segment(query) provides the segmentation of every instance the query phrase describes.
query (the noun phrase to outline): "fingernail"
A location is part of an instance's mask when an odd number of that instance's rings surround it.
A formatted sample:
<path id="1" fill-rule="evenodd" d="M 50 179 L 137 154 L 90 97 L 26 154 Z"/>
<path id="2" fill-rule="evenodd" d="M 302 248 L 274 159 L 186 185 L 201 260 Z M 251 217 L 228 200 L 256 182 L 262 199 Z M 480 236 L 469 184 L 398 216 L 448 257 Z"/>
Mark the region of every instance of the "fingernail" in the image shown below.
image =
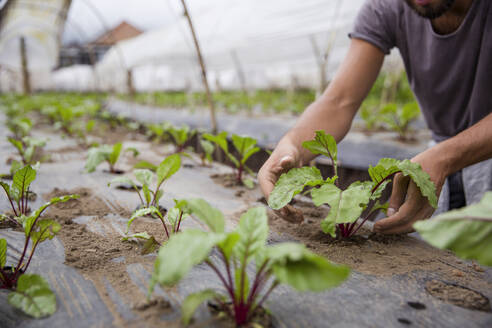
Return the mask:
<path id="1" fill-rule="evenodd" d="M 392 208 L 388 208 L 387 212 L 387 216 L 391 216 L 395 214 L 396 213 L 396 209 Z"/>

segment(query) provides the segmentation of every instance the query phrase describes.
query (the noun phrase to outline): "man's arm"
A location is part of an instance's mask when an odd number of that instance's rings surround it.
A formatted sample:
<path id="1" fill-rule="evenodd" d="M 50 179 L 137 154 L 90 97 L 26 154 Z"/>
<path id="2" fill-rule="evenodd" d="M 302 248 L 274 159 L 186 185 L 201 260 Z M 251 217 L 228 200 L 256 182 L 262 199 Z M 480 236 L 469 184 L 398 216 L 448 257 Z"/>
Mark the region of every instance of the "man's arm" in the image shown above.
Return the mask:
<path id="1" fill-rule="evenodd" d="M 479 122 L 455 136 L 421 153 L 411 160 L 420 164 L 424 170 L 429 174 L 431 179 L 435 184 L 439 195 L 445 180 L 447 176 L 468 166 L 492 158 L 492 113 Z M 388 217 L 375 223 L 374 230 L 383 233 L 403 233 L 413 231 L 412 225 L 416 221 L 429 218 L 435 210 L 429 204 L 426 198 L 422 196 L 414 183 L 400 175 L 395 177 L 392 194 L 389 202 Z"/>
<path id="2" fill-rule="evenodd" d="M 294 127 L 282 138 L 270 157 L 259 171 L 258 176 L 259 182 L 264 195 L 268 197 L 280 175 L 293 167 L 299 167 L 308 163 L 314 156 L 301 146 L 304 141 L 313 139 L 316 130 L 324 130 L 335 137 L 338 143 L 348 133 L 353 119 L 360 105 L 370 90 L 379 72 L 384 59 L 384 53 L 377 47 L 365 41 L 357 39 L 352 39 L 348 53 L 335 77 L 321 97 L 309 106 L 301 116 Z"/>

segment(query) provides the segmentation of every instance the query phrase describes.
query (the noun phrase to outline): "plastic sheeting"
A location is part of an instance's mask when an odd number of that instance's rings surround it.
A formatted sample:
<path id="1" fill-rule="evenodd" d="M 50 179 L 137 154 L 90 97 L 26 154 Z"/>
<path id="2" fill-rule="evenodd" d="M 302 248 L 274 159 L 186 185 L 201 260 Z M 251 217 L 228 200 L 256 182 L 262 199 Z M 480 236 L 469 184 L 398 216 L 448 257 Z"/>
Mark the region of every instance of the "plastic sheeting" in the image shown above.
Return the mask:
<path id="1" fill-rule="evenodd" d="M 50 72 L 57 64 L 60 41 L 60 35 L 64 24 L 69 1 L 65 0 L 10 0 L 7 6 L 1 10 L 6 10 L 2 17 L 0 33 L 0 85 L 3 90 L 18 91 L 22 90 L 21 37 L 25 38 L 26 58 L 29 72 L 31 76 L 30 81 L 34 89 L 46 88 L 50 86 L 49 76 Z"/>
<path id="2" fill-rule="evenodd" d="M 189 7 L 209 72 L 209 81 L 214 88 L 234 89 L 241 88 L 295 87 L 299 86 L 318 87 L 320 79 L 319 59 L 330 45 L 332 49 L 326 71 L 331 73 L 343 57 L 349 42 L 347 34 L 360 7 L 365 0 L 268 0 L 251 0 L 247 1 L 233 0 L 217 0 L 208 2 L 208 6 L 198 12 L 194 2 L 190 1 Z M 189 30 L 178 1 L 168 0 L 177 20 L 168 27 L 151 31 L 133 39 L 121 42 L 110 50 L 97 66 L 99 88 L 124 91 L 127 85 L 127 70 L 132 70 L 133 84 L 137 90 L 166 89 L 201 89 L 199 71 L 194 48 Z"/>

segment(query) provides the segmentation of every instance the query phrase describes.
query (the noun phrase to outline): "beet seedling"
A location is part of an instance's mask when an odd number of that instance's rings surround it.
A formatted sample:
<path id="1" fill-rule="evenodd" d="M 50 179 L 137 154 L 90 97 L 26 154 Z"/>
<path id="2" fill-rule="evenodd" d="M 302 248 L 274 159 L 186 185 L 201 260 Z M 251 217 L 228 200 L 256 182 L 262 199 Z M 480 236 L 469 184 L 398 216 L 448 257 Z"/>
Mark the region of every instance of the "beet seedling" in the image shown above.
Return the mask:
<path id="1" fill-rule="evenodd" d="M 162 197 L 164 193 L 161 188 L 164 182 L 177 172 L 181 165 L 181 158 L 179 154 L 173 154 L 164 159 L 157 167 L 155 175 L 152 171 L 145 169 L 136 169 L 133 172 L 138 183 L 142 184 L 142 189 L 140 192 L 136 182 L 127 177 L 118 177 L 109 182 L 108 186 L 115 183 L 124 184 L 130 184 L 137 193 L 140 201 L 140 208 L 133 213 L 127 225 L 126 235 L 128 235 L 130 226 L 137 217 L 148 216 L 161 220 L 167 237 L 170 235 L 165 222 L 165 218 L 159 208 L 159 201 Z M 181 202 L 177 202 L 176 206 L 182 213 L 178 213 L 169 211 L 166 217 L 169 221 L 176 223 L 177 230 L 179 230 L 179 223 L 183 217 L 182 205 L 178 206 Z M 132 237 L 148 239 L 151 237 L 147 234 L 143 235 L 137 234 L 126 237 Z M 150 187 L 155 176 L 156 178 L 156 187 L 153 189 Z"/>
<path id="2" fill-rule="evenodd" d="M 36 171 L 29 165 L 17 171 L 14 175 L 12 185 L 0 182 L 7 196 L 13 211 L 14 215 L 0 215 L 0 221 L 8 220 L 23 228 L 25 236 L 24 246 L 20 257 L 15 266 L 6 266 L 7 243 L 6 239 L 0 239 L 0 289 L 7 289 L 12 291 L 8 298 L 8 302 L 13 306 L 36 318 L 52 314 L 56 309 L 56 299 L 48 284 L 41 276 L 33 274 L 25 274 L 31 262 L 33 256 L 39 244 L 48 239 L 52 239 L 59 231 L 61 227 L 59 223 L 49 219 L 40 219 L 43 212 L 51 205 L 77 198 L 79 195 L 70 195 L 53 198 L 38 209 L 32 212 L 28 209 L 28 201 L 27 196 L 30 184 L 36 179 Z M 32 246 L 28 255 L 29 244 Z"/>
<path id="3" fill-rule="evenodd" d="M 319 170 L 314 167 L 293 168 L 286 173 L 281 175 L 268 199 L 269 206 L 273 209 L 280 209 L 289 203 L 295 195 L 303 191 L 306 186 L 317 187 L 310 191 L 313 202 L 317 207 L 327 203 L 330 207 L 330 211 L 327 217 L 321 222 L 322 231 L 335 237 L 337 227 L 341 237 L 348 238 L 355 234 L 372 213 L 386 206 L 378 203 L 383 191 L 395 175 L 399 173 L 410 177 L 433 207 L 437 207 L 437 199 L 435 186 L 426 172 L 422 170 L 421 166 L 408 160 L 401 161 L 389 158 L 382 158 L 375 167 L 369 166 L 368 173 L 373 181 L 357 181 L 353 183 L 345 190 L 341 190 L 338 184 L 337 161 L 337 147 L 335 139 L 323 131 L 316 131 L 316 136 L 314 140 L 304 142 L 303 146 L 314 154 L 327 156 L 331 159 L 334 170 L 334 176 L 324 180 Z M 366 209 L 366 215 L 358 225 L 358 219 Z"/>
<path id="4" fill-rule="evenodd" d="M 185 125 L 184 124 L 181 128 L 177 128 L 172 126 L 168 127 L 167 131 L 169 134 L 173 139 L 176 145 L 176 148 L 175 152 L 177 153 L 181 153 L 185 151 L 187 145 L 192 137 L 196 134 L 196 130 L 190 130 L 189 126 Z"/>
<path id="5" fill-rule="evenodd" d="M 109 171 L 114 174 L 119 172 L 115 167 L 116 164 L 120 156 L 122 149 L 122 143 L 120 142 L 113 145 L 103 145 L 96 147 L 90 148 L 88 152 L 88 156 L 85 167 L 88 173 L 94 172 L 99 164 L 103 162 L 107 162 L 109 166 Z M 134 157 L 137 157 L 139 153 L 138 150 L 132 147 L 130 147 L 125 149 L 125 152 L 128 151 L 132 153 Z"/>
<path id="6" fill-rule="evenodd" d="M 227 132 L 221 132 L 219 135 L 204 134 L 203 138 L 212 142 L 219 146 L 224 152 L 229 159 L 236 167 L 236 179 L 238 184 L 244 185 L 252 189 L 255 183 L 250 179 L 245 179 L 244 176 L 245 171 L 253 176 L 254 174 L 251 169 L 249 169 L 245 163 L 252 155 L 260 151 L 260 148 L 256 146 L 257 140 L 250 137 L 244 137 L 234 134 L 232 136 L 232 142 L 238 154 L 237 157 L 229 152 L 227 136 Z"/>
<path id="7" fill-rule="evenodd" d="M 194 266 L 204 263 L 218 276 L 225 290 L 225 294 L 212 289 L 208 289 L 188 295 L 182 305 L 182 319 L 184 324 L 188 324 L 197 308 L 204 302 L 214 300 L 220 305 L 221 309 L 231 317 L 238 327 L 249 323 L 271 293 L 279 284 L 287 284 L 300 291 L 322 291 L 339 285 L 349 276 L 349 268 L 333 264 L 324 258 L 309 251 L 302 244 L 292 243 L 282 243 L 267 247 L 268 227 L 266 211 L 263 207 L 252 208 L 242 215 L 238 226 L 233 232 L 225 233 L 225 223 L 222 213 L 201 199 L 188 200 L 188 208 L 191 215 L 196 216 L 208 226 L 210 232 L 193 229 L 188 229 L 172 236 L 160 249 L 156 260 L 149 290 L 149 295 L 153 290 L 156 283 L 166 287 L 174 287 Z M 248 269 L 253 270 L 255 275 L 248 274 Z M 214 248 L 218 252 L 211 252 Z"/>
<path id="8" fill-rule="evenodd" d="M 31 137 L 25 136 L 27 137 L 23 137 L 21 141 L 9 137 L 8 140 L 16 149 L 21 159 L 23 165 L 35 165 L 35 160 L 36 151 L 42 148 L 46 145 L 46 141 L 41 139 L 36 139 Z"/>
<path id="9" fill-rule="evenodd" d="M 410 129 L 409 124 L 420 116 L 420 108 L 416 102 L 411 102 L 399 107 L 397 104 L 393 103 L 388 104 L 379 110 L 379 115 L 380 119 L 389 129 L 398 133 L 400 139 L 404 140 L 408 140 Z"/>
<path id="10" fill-rule="evenodd" d="M 209 165 L 210 164 L 214 161 L 212 156 L 215 148 L 213 144 L 210 141 L 200 138 L 200 144 L 203 151 L 200 155 L 202 166 L 206 166 L 208 161 Z"/>

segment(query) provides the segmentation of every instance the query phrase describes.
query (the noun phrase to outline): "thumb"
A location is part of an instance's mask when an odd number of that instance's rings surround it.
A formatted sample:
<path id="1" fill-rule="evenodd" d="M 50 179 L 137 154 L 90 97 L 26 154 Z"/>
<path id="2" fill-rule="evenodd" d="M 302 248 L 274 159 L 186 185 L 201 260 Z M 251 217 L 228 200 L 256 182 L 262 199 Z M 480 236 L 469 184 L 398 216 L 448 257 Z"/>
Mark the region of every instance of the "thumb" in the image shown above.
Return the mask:
<path id="1" fill-rule="evenodd" d="M 293 156 L 291 155 L 286 155 L 282 157 L 279 162 L 279 168 L 281 172 L 282 172 L 291 168 L 295 166 L 295 161 Z"/>

